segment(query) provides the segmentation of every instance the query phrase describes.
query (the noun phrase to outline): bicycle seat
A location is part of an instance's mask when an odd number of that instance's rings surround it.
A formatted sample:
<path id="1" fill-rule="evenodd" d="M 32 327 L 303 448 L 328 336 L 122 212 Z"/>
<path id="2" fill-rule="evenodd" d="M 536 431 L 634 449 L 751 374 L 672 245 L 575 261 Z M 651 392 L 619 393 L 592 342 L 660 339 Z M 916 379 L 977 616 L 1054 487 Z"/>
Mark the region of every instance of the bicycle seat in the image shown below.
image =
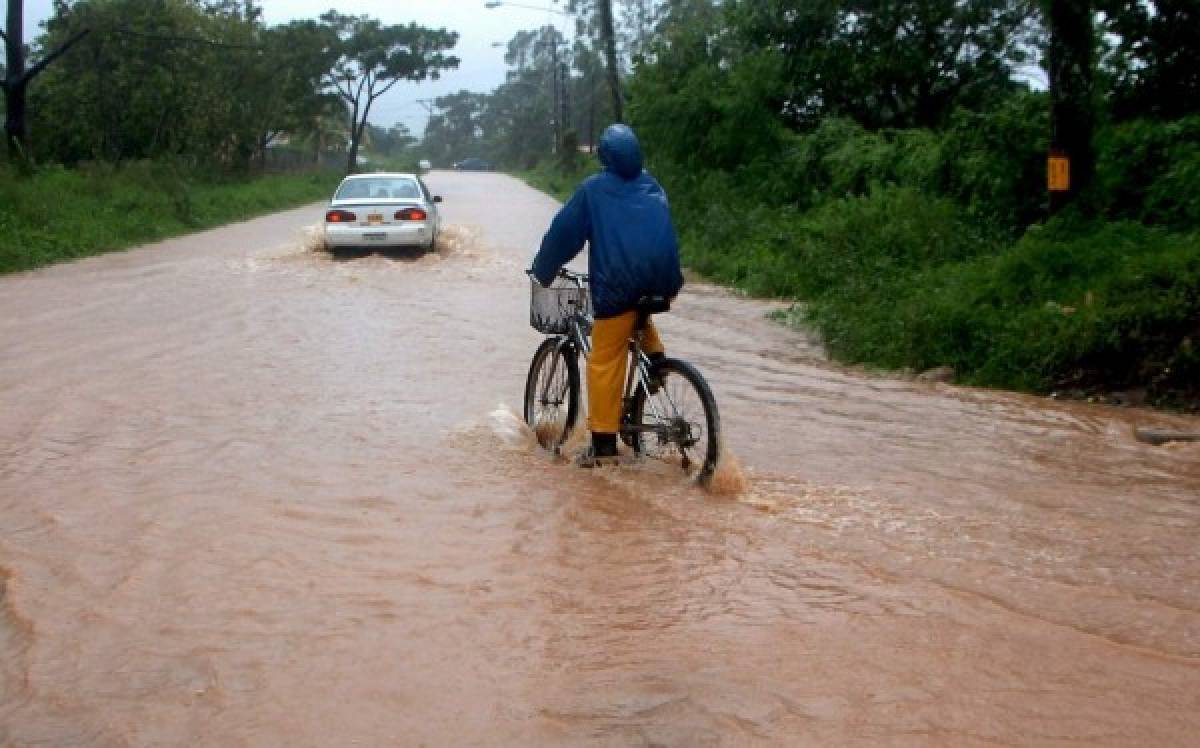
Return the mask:
<path id="1" fill-rule="evenodd" d="M 662 313 L 669 311 L 671 301 L 668 297 L 662 296 L 643 296 L 635 303 L 635 308 L 639 315 L 643 316 Z"/>

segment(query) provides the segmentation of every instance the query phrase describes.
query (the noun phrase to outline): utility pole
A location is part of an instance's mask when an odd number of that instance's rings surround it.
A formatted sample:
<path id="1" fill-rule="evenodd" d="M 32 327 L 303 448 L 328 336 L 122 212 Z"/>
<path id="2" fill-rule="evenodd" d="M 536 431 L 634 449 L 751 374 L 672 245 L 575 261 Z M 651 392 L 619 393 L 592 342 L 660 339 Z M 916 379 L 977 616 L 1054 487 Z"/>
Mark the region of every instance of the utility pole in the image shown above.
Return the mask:
<path id="1" fill-rule="evenodd" d="M 596 149 L 595 138 L 596 102 L 595 62 L 593 58 L 590 62 L 587 75 L 589 96 L 588 127 L 588 138 L 589 152 L 594 153 Z"/>
<path id="2" fill-rule="evenodd" d="M 601 32 L 607 65 L 607 75 L 613 106 L 614 120 L 619 123 L 624 122 L 622 97 L 620 89 L 619 74 L 616 51 L 615 33 L 611 0 L 597 0 L 600 12 Z"/>
<path id="3" fill-rule="evenodd" d="M 1091 185 L 1095 170 L 1095 153 L 1093 148 L 1094 110 L 1092 100 L 1094 77 L 1094 53 L 1093 0 L 1044 0 L 1050 37 L 1048 56 L 1048 73 L 1051 104 L 1051 150 L 1048 160 L 1048 187 L 1050 191 L 1050 209 L 1053 214 L 1074 201 Z"/>
<path id="4" fill-rule="evenodd" d="M 429 128 L 429 124 L 437 108 L 436 99 L 430 98 L 426 99 L 418 99 L 414 101 L 424 109 L 425 109 L 428 115 L 425 128 L 421 135 L 421 140 L 424 141 Z M 422 148 L 424 148 L 424 144 L 422 141 Z M 430 156 L 431 160 L 434 157 Z"/>
<path id="5" fill-rule="evenodd" d="M 554 141 L 552 149 L 552 154 L 558 154 L 562 141 L 562 127 L 560 98 L 560 76 L 558 52 L 558 38 L 557 29 L 552 29 L 550 43 L 552 51 L 552 70 L 553 102 L 552 106 L 553 134 Z"/>
<path id="6" fill-rule="evenodd" d="M 571 128 L 570 103 L 570 83 L 571 79 L 568 65 L 565 60 L 560 65 L 561 93 L 561 104 L 560 108 L 562 127 L 562 131 L 564 138 L 567 131 Z"/>
<path id="7" fill-rule="evenodd" d="M 88 29 L 77 32 L 31 67 L 26 69 L 23 21 L 23 0 L 9 0 L 7 10 L 6 29 L 0 32 L 0 39 L 6 47 L 6 63 L 5 78 L 0 79 L 0 88 L 4 92 L 6 108 L 5 133 L 10 159 L 16 163 L 29 164 L 27 112 L 27 90 L 29 83 L 49 65 L 89 33 Z"/>

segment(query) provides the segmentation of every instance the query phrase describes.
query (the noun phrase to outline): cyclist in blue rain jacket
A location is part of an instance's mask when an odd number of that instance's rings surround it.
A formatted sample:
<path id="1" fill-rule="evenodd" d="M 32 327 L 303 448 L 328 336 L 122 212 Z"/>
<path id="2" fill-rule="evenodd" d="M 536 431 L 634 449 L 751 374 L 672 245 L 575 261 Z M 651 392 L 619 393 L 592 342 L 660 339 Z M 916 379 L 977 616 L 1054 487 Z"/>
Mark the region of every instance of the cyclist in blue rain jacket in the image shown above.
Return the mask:
<path id="1" fill-rule="evenodd" d="M 592 336 L 593 349 L 587 368 L 591 449 L 581 456 L 580 464 L 588 466 L 617 457 L 617 434 L 620 426 L 621 392 L 626 374 L 626 345 L 636 323 L 635 304 L 640 297 L 654 295 L 673 298 L 683 287 L 677 239 L 664 189 L 643 167 L 642 151 L 633 130 L 619 123 L 604 130 L 598 152 L 603 171 L 586 179 L 553 219 L 533 263 L 533 274 L 544 287 L 550 285 L 559 269 L 569 262 L 588 244 L 590 284 L 595 320 Z M 652 360 L 662 360 L 665 350 L 652 321 L 643 333 L 643 348 Z"/>

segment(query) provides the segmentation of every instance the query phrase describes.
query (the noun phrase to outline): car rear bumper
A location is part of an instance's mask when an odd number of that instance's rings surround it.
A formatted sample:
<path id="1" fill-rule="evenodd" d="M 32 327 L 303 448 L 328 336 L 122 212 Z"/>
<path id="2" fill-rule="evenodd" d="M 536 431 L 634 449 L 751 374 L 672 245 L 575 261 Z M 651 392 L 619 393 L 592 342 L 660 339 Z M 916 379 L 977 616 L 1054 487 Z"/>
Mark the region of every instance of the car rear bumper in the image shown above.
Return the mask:
<path id="1" fill-rule="evenodd" d="M 327 245 L 331 247 L 410 247 L 414 246 L 425 247 L 431 244 L 433 237 L 433 225 L 429 222 L 408 222 L 401 224 L 392 224 L 373 226 L 325 224 L 325 236 Z"/>

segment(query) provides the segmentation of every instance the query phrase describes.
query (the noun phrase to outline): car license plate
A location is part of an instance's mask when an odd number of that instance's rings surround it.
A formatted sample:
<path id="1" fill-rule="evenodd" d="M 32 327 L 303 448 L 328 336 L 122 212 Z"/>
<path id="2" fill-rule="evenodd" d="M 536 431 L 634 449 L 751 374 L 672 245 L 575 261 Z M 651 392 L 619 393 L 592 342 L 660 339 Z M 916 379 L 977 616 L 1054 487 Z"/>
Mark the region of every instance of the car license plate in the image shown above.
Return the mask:
<path id="1" fill-rule="evenodd" d="M 365 233 L 362 235 L 364 239 L 369 240 L 384 240 L 387 236 L 386 232 L 374 232 L 370 233 Z"/>
<path id="2" fill-rule="evenodd" d="M 368 215 L 368 223 L 374 225 L 381 224 L 383 221 L 383 215 L 378 213 L 372 213 Z"/>

